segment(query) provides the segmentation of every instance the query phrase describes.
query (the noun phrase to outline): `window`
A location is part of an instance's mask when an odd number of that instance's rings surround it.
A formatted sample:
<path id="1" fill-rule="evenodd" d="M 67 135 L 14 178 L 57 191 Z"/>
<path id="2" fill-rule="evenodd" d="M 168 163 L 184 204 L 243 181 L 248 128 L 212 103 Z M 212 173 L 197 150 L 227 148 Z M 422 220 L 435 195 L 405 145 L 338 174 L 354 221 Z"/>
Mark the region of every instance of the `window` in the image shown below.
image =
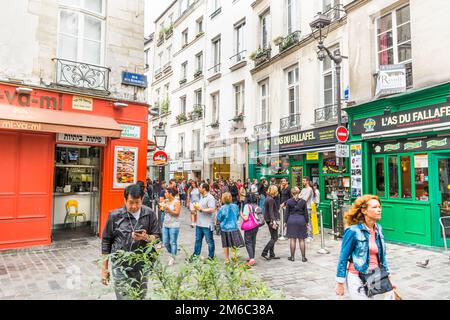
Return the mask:
<path id="1" fill-rule="evenodd" d="M 197 34 L 203 33 L 203 17 L 202 17 L 196 21 L 196 28 Z"/>
<path id="2" fill-rule="evenodd" d="M 168 98 L 169 96 L 169 89 L 170 83 L 168 83 L 164 85 L 164 87 L 165 97 Z"/>
<path id="3" fill-rule="evenodd" d="M 377 47 L 378 65 L 405 64 L 406 72 L 406 81 L 407 87 L 411 87 L 413 83 L 412 74 L 412 63 L 411 40 L 410 11 L 408 5 L 383 16 L 377 20 Z"/>
<path id="4" fill-rule="evenodd" d="M 213 7 L 213 11 L 215 11 L 219 9 L 220 7 L 220 0 L 212 0 Z"/>
<path id="5" fill-rule="evenodd" d="M 181 16 L 187 9 L 189 5 L 189 0 L 180 0 L 180 5 L 179 16 Z"/>
<path id="6" fill-rule="evenodd" d="M 235 115 L 243 114 L 244 112 L 245 91 L 245 86 L 244 82 L 238 84 L 233 86 L 234 90 L 234 97 L 235 111 Z"/>
<path id="7" fill-rule="evenodd" d="M 269 47 L 270 43 L 270 11 L 268 10 L 267 12 L 260 16 L 260 46 L 262 49 L 266 49 Z"/>
<path id="8" fill-rule="evenodd" d="M 396 156 L 389 156 L 388 159 L 388 163 L 389 185 L 389 197 L 392 198 L 398 198 L 399 196 L 399 192 L 398 194 L 399 189 L 398 168 L 398 157 Z"/>
<path id="9" fill-rule="evenodd" d="M 289 114 L 292 115 L 298 113 L 299 113 L 299 70 L 297 66 L 287 71 L 286 70 L 287 78 L 287 86 L 288 90 L 287 94 L 288 98 L 288 106 Z"/>
<path id="10" fill-rule="evenodd" d="M 158 70 L 159 72 L 162 67 L 163 65 L 163 52 L 160 52 L 158 55 Z"/>
<path id="11" fill-rule="evenodd" d="M 198 89 L 200 90 L 196 90 L 194 94 L 195 94 L 195 104 L 199 106 L 203 105 L 202 104 L 202 89 Z"/>
<path id="12" fill-rule="evenodd" d="M 245 20 L 235 25 L 235 49 L 234 47 L 236 58 L 236 62 L 238 62 L 245 58 L 245 55 L 243 54 L 244 48 L 244 30 Z"/>
<path id="13" fill-rule="evenodd" d="M 173 14 L 169 15 L 168 20 L 169 18 L 169 26 L 172 26 L 173 24 Z"/>
<path id="14" fill-rule="evenodd" d="M 198 157 L 200 154 L 200 130 L 196 130 L 194 131 L 193 132 L 193 150 L 196 154 Z"/>
<path id="15" fill-rule="evenodd" d="M 182 47 L 186 46 L 188 43 L 188 29 L 185 29 L 182 33 Z"/>
<path id="16" fill-rule="evenodd" d="M 330 106 L 334 104 L 334 79 L 333 75 L 334 75 L 332 67 L 333 64 L 330 58 L 329 58 L 327 54 L 322 64 L 323 72 L 323 104 L 325 107 Z"/>
<path id="17" fill-rule="evenodd" d="M 180 133 L 182 134 L 179 134 L 178 138 L 179 152 L 181 155 L 179 156 L 183 157 L 185 148 L 184 147 L 185 137 L 184 133 Z"/>
<path id="18" fill-rule="evenodd" d="M 104 31 L 105 25 L 104 4 L 103 0 L 95 0 L 91 1 L 85 0 L 62 0 L 60 5 L 59 16 L 58 45 L 58 58 L 82 62 L 99 65 L 103 64 Z"/>
<path id="19" fill-rule="evenodd" d="M 423 201 L 429 201 L 428 174 L 428 157 L 427 153 L 422 155 L 414 155 L 414 176 L 415 190 L 416 200 Z"/>
<path id="20" fill-rule="evenodd" d="M 340 12 L 338 7 L 340 4 L 340 0 L 322 0 L 322 12 L 327 13 L 327 15 L 330 19 L 334 20 L 335 19 L 339 19 L 340 15 Z"/>
<path id="21" fill-rule="evenodd" d="M 180 114 L 186 114 L 186 96 L 182 96 L 181 98 L 180 96 Z"/>
<path id="22" fill-rule="evenodd" d="M 186 80 L 187 78 L 187 67 L 188 63 L 186 60 L 181 66 L 181 79 L 179 80 Z"/>
<path id="23" fill-rule="evenodd" d="M 376 180 L 376 195 L 380 197 L 385 197 L 385 183 L 384 179 L 385 175 L 384 172 L 384 157 L 382 158 L 376 158 L 375 162 Z"/>
<path id="24" fill-rule="evenodd" d="M 218 92 L 211 95 L 212 107 L 212 123 L 218 122 L 219 120 L 219 94 Z"/>
<path id="25" fill-rule="evenodd" d="M 213 65 L 214 73 L 220 72 L 221 54 L 221 39 L 220 37 L 216 39 L 215 38 L 212 42 L 213 48 Z"/>
<path id="26" fill-rule="evenodd" d="M 287 34 L 291 34 L 299 29 L 298 17 L 300 16 L 298 10 L 298 0 L 285 0 L 286 2 L 286 28 Z"/>
<path id="27" fill-rule="evenodd" d="M 144 51 L 145 53 L 145 58 L 144 56 L 145 60 L 145 67 L 148 68 L 149 68 L 149 52 L 150 50 L 148 49 Z"/>
<path id="28" fill-rule="evenodd" d="M 196 71 L 200 71 L 203 70 L 203 53 L 201 52 L 197 54 L 195 59 L 196 63 Z"/>
<path id="29" fill-rule="evenodd" d="M 168 46 L 166 50 L 167 50 L 167 61 L 168 63 L 171 62 L 171 57 L 172 59 L 171 54 L 172 46 Z"/>
<path id="30" fill-rule="evenodd" d="M 155 90 L 156 102 L 157 103 L 159 104 L 160 98 L 160 90 L 161 92 L 160 88 L 159 88 Z"/>
<path id="31" fill-rule="evenodd" d="M 259 87 L 260 93 L 260 99 L 261 119 L 261 123 L 265 123 L 269 121 L 269 80 L 267 79 L 260 83 Z"/>
<path id="32" fill-rule="evenodd" d="M 401 156 L 400 160 L 401 168 L 401 182 L 402 198 L 407 199 L 411 199 L 412 197 L 411 182 L 411 161 L 410 156 Z"/>

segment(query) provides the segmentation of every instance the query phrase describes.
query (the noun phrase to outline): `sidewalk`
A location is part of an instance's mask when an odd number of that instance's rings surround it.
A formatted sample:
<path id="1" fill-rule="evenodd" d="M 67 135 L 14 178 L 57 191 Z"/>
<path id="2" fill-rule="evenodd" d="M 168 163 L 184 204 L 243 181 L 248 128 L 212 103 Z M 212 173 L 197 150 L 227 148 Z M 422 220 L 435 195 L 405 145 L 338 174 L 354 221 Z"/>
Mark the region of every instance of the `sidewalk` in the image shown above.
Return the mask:
<path id="1" fill-rule="evenodd" d="M 96 238 L 88 238 L 78 241 L 56 242 L 51 246 L 0 252 L 0 299 L 116 299 L 111 287 L 104 287 L 100 282 L 100 240 Z M 295 262 L 288 261 L 289 251 L 289 241 L 278 241 L 275 248 L 276 254 L 280 256 L 280 260 L 266 261 L 260 257 L 263 248 L 270 238 L 267 228 L 262 227 L 257 238 L 257 263 L 253 268 L 271 288 L 284 290 L 287 299 L 322 299 L 333 300 L 338 299 L 334 293 L 336 265 L 341 241 L 336 241 L 326 232 L 326 246 L 331 253 L 323 255 L 316 253 L 320 246 L 320 237 L 316 236 L 313 242 L 307 244 L 307 254 L 308 262 L 302 263 L 298 247 Z M 427 299 L 450 300 L 450 258 L 441 252 L 403 245 L 388 243 L 388 258 L 394 283 L 398 285 L 398 290 L 404 299 Z M 182 225 L 178 243 L 191 253 L 194 246 L 194 230 L 189 225 L 190 214 L 184 209 L 182 216 Z M 216 253 L 220 260 L 224 260 L 220 237 L 215 236 Z M 429 259 L 428 268 L 418 267 L 415 262 Z M 207 245 L 203 242 L 202 255 L 207 257 Z M 247 258 L 246 251 L 242 249 L 240 254 L 242 261 Z M 177 260 L 180 264 L 185 258 L 182 250 Z"/>

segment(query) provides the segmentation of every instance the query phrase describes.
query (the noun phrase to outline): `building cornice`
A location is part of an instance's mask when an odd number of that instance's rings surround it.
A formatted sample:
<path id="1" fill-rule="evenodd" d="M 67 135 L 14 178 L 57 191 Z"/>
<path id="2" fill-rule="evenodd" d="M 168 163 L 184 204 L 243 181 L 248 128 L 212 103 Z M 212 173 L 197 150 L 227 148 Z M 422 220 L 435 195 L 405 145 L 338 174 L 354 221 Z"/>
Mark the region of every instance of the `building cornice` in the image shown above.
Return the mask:
<path id="1" fill-rule="evenodd" d="M 174 0 L 163 12 L 154 22 L 156 24 L 159 20 L 160 19 L 173 7 L 178 0 Z"/>
<path id="2" fill-rule="evenodd" d="M 356 10 L 372 1 L 373 0 L 355 0 L 344 6 L 345 13 L 346 11 L 347 15 L 348 13 Z"/>

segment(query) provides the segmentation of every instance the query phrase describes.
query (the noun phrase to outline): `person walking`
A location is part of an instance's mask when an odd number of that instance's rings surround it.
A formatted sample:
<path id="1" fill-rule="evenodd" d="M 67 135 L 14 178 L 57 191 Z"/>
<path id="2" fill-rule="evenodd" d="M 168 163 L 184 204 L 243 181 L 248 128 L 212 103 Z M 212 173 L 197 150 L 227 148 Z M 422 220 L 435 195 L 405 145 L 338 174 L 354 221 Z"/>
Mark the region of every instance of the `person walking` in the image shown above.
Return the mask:
<path id="1" fill-rule="evenodd" d="M 300 191 L 298 187 L 294 187 L 292 190 L 292 194 L 293 198 L 290 199 L 285 202 L 286 209 L 285 212 L 285 225 L 287 230 L 286 235 L 290 240 L 290 250 L 291 256 L 287 259 L 293 262 L 295 258 L 296 243 L 298 239 L 302 257 L 302 262 L 306 262 L 307 260 L 305 252 L 305 240 L 307 237 L 307 225 L 309 222 L 308 218 L 306 201 L 299 197 Z"/>
<path id="2" fill-rule="evenodd" d="M 202 243 L 204 236 L 208 245 L 208 257 L 213 260 L 215 253 L 215 245 L 213 237 L 214 223 L 214 215 L 216 211 L 216 202 L 214 198 L 210 193 L 210 186 L 206 183 L 200 184 L 199 190 L 201 194 L 201 198 L 197 210 L 197 220 L 194 252 L 193 256 L 197 256 L 201 255 Z"/>
<path id="3" fill-rule="evenodd" d="M 178 185 L 178 191 L 181 204 L 181 206 L 186 206 L 186 197 L 187 199 L 186 192 L 186 184 L 185 180 L 182 180 Z"/>
<path id="4" fill-rule="evenodd" d="M 246 201 L 248 186 L 247 182 L 246 182 L 240 187 L 239 192 L 240 208 L 241 212 L 244 205 L 245 205 Z"/>
<path id="5" fill-rule="evenodd" d="M 239 190 L 235 182 L 233 181 L 230 182 L 229 191 L 232 197 L 232 203 L 233 203 L 239 206 Z"/>
<path id="6" fill-rule="evenodd" d="M 217 219 L 220 223 L 221 233 L 222 246 L 224 250 L 225 259 L 226 263 L 230 263 L 230 248 L 232 249 L 233 259 L 235 261 L 237 260 L 236 255 L 236 248 L 240 248 L 244 246 L 244 242 L 241 234 L 238 228 L 237 222 L 240 213 L 238 205 L 232 202 L 232 197 L 231 193 L 227 192 L 222 195 L 222 202 L 223 204 L 219 211 L 217 215 Z"/>
<path id="7" fill-rule="evenodd" d="M 191 222 L 190 226 L 193 228 L 196 226 L 197 216 L 196 214 L 197 212 L 195 208 L 195 203 L 199 203 L 201 195 L 196 181 L 192 181 L 190 189 L 188 191 L 187 196 L 187 200 L 191 214 Z"/>
<path id="8" fill-rule="evenodd" d="M 144 195 L 143 197 L 142 204 L 143 205 L 147 206 L 147 207 L 151 208 L 151 201 L 149 196 L 146 190 L 147 190 L 143 181 L 137 181 L 136 185 L 137 184 L 141 188 Z"/>
<path id="9" fill-rule="evenodd" d="M 275 186 L 270 186 L 267 193 L 267 196 L 264 203 L 265 208 L 264 213 L 264 218 L 268 226 L 271 237 L 270 241 L 266 245 L 261 255 L 264 259 L 268 260 L 275 259 L 279 259 L 279 257 L 275 255 L 274 248 L 275 244 L 278 239 L 278 232 L 279 224 L 278 222 L 280 218 L 279 213 L 279 209 L 276 205 L 274 198 L 278 195 L 278 188 Z"/>
<path id="10" fill-rule="evenodd" d="M 140 290 L 139 296 L 142 300 L 146 296 L 148 279 L 148 272 L 144 272 L 144 265 L 141 261 L 132 265 L 127 262 L 121 262 L 117 254 L 122 251 L 134 252 L 146 247 L 148 242 L 154 241 L 161 238 L 158 220 L 156 214 L 149 208 L 142 205 L 143 194 L 142 189 L 139 185 L 134 184 L 125 188 L 124 193 L 124 207 L 114 210 L 109 216 L 102 234 L 101 250 L 103 256 L 102 271 L 102 283 L 107 286 L 110 280 L 109 265 L 109 257 L 111 260 L 115 293 L 118 300 L 130 299 L 126 284 L 130 284 L 133 289 Z"/>
<path id="11" fill-rule="evenodd" d="M 246 249 L 248 253 L 249 257 L 247 264 L 248 266 L 252 266 L 256 264 L 255 256 L 256 250 L 256 239 L 259 227 L 258 226 L 252 229 L 244 231 L 244 238 Z M 248 220 L 250 214 L 257 214 L 261 212 L 261 208 L 257 205 L 258 198 L 256 193 L 250 193 L 247 198 L 247 204 L 243 204 L 243 209 L 240 213 L 241 217 L 244 222 Z"/>
<path id="12" fill-rule="evenodd" d="M 166 197 L 165 199 L 166 190 L 168 189 L 167 184 L 165 181 L 162 181 L 161 186 L 159 193 L 159 202 L 158 210 L 159 214 L 158 216 L 160 225 L 162 228 L 162 224 L 164 220 L 164 213 L 165 215 L 163 208 L 164 208 L 163 204 L 165 203 Z"/>
<path id="13" fill-rule="evenodd" d="M 336 281 L 336 294 L 340 296 L 344 296 L 344 285 L 345 283 L 351 298 L 360 300 L 373 299 L 367 296 L 362 281 L 360 277 L 378 268 L 383 268 L 389 275 L 389 268 L 386 256 L 386 246 L 381 225 L 377 223 L 381 218 L 381 203 L 379 197 L 374 195 L 364 195 L 356 199 L 349 211 L 345 214 L 344 219 L 349 226 L 344 232 L 337 268 Z M 376 285 L 381 287 L 383 282 Z M 394 290 L 396 286 L 392 284 Z"/>
<path id="14" fill-rule="evenodd" d="M 310 180 L 308 176 L 304 176 L 303 180 L 302 178 L 303 189 L 301 190 L 300 197 L 301 198 L 306 201 L 307 205 L 308 216 L 308 220 L 311 221 L 311 215 L 312 201 L 314 197 L 314 193 L 313 190 L 310 185 Z M 308 236 L 306 241 L 309 242 L 313 240 L 313 236 L 311 224 L 308 224 Z"/>
<path id="15" fill-rule="evenodd" d="M 164 245 L 171 256 L 168 262 L 169 267 L 174 264 L 178 249 L 178 239 L 180 228 L 180 222 L 179 218 L 181 209 L 180 201 L 176 197 L 178 194 L 178 190 L 173 188 L 166 190 L 166 197 L 167 201 L 164 206 L 165 217 L 163 223 L 162 236 Z"/>
<path id="16" fill-rule="evenodd" d="M 259 201 L 259 205 L 262 210 L 263 214 L 265 213 L 265 204 L 266 194 L 268 189 L 266 187 L 266 182 L 264 177 L 261 177 L 260 182 L 258 186 Z"/>

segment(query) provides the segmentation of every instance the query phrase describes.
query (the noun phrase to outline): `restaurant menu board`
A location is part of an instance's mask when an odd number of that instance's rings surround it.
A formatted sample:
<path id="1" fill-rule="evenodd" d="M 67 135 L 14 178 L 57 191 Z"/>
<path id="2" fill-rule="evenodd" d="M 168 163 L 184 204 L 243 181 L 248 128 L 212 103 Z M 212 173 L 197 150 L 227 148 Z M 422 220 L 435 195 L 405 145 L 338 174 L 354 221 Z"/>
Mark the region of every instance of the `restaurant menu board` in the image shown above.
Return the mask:
<path id="1" fill-rule="evenodd" d="M 113 188 L 124 188 L 131 184 L 137 183 L 137 170 L 138 148 L 132 147 L 116 146 L 114 154 L 114 179 Z"/>
<path id="2" fill-rule="evenodd" d="M 362 195 L 362 144 L 354 144 L 350 146 L 351 175 L 351 197 L 356 198 Z"/>

